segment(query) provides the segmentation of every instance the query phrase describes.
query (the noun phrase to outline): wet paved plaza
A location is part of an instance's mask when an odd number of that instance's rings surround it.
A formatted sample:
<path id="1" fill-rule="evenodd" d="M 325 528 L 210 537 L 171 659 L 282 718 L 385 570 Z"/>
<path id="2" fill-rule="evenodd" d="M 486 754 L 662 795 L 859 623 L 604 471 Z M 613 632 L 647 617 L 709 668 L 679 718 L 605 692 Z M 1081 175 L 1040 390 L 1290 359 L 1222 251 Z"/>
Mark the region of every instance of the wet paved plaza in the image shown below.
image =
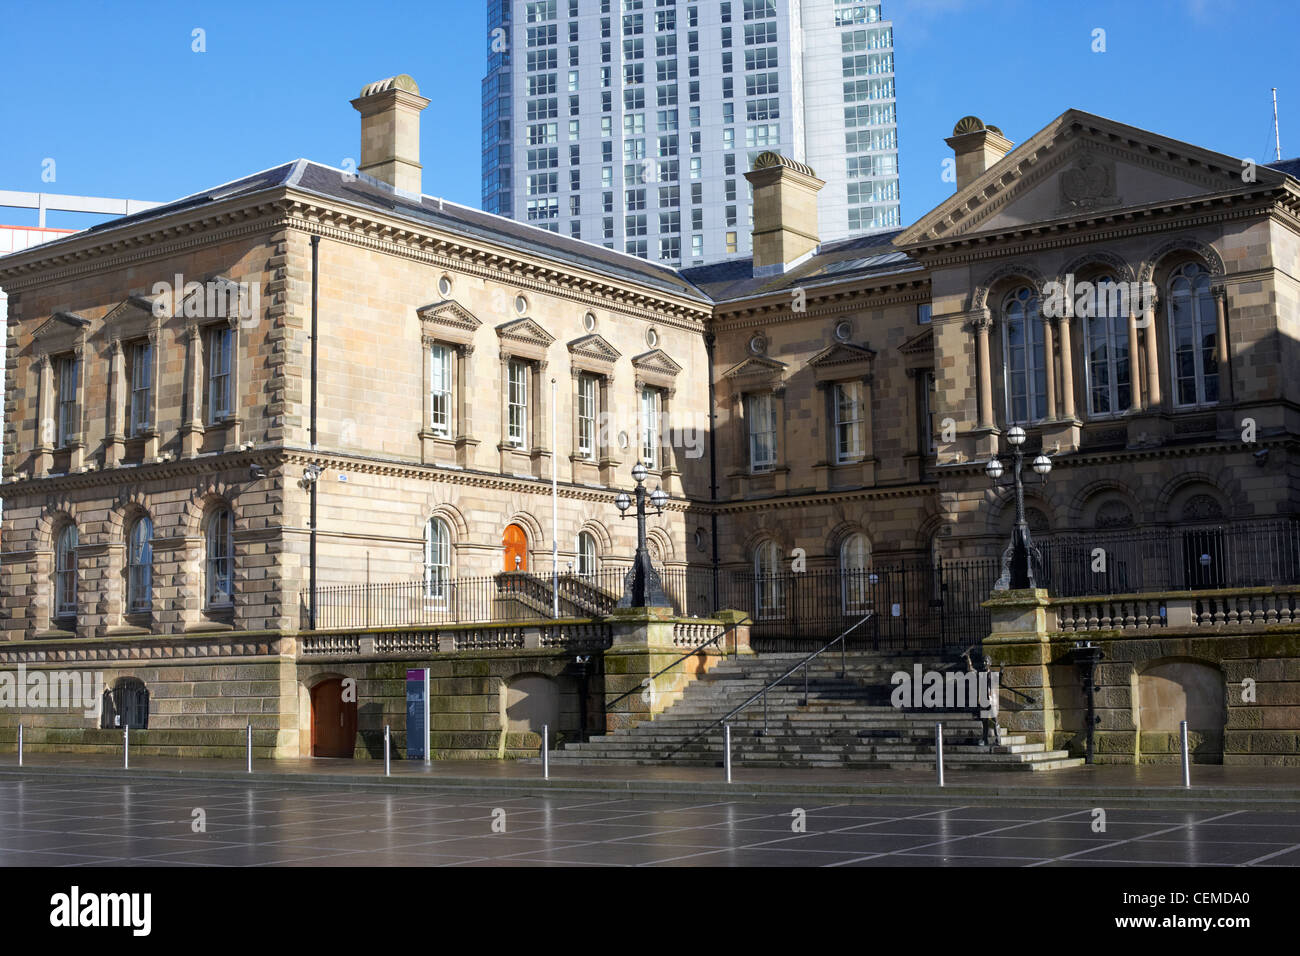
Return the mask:
<path id="1" fill-rule="evenodd" d="M 748 866 L 1291 866 L 1300 865 L 1300 813 L 1253 810 L 1106 809 L 1103 833 L 1093 808 L 933 805 L 885 800 L 853 804 L 811 801 L 624 798 L 608 794 L 500 795 L 434 790 L 400 793 L 193 781 L 85 782 L 0 779 L 0 865 L 7 866 Z"/>

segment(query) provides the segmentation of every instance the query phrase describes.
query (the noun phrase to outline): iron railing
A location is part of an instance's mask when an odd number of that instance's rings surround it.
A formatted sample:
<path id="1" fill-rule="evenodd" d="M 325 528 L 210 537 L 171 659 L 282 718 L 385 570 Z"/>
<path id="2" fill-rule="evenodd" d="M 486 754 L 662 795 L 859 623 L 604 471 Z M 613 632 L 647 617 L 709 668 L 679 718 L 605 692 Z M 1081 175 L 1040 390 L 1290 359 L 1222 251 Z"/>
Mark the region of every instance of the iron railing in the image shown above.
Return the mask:
<path id="1" fill-rule="evenodd" d="M 1067 597 L 1223 588 L 1257 587 L 1300 582 L 1300 521 L 1293 519 L 1258 519 L 1227 523 L 1201 524 L 1132 530 L 1103 530 L 1034 535 L 1034 542 L 1043 557 L 1037 583 L 1056 597 Z"/>

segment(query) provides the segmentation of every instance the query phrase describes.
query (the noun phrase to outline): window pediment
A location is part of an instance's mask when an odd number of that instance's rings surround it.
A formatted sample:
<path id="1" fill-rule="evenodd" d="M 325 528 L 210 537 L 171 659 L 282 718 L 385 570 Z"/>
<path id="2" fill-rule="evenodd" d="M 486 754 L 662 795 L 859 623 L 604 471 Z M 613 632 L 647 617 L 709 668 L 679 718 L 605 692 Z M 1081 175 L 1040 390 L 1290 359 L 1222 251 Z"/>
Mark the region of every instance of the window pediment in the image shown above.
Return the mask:
<path id="1" fill-rule="evenodd" d="M 418 308 L 417 313 L 421 323 L 422 335 L 426 338 L 431 338 L 456 344 L 470 344 L 475 333 L 482 324 L 468 309 L 453 300 L 445 300 Z"/>
<path id="2" fill-rule="evenodd" d="M 637 382 L 652 386 L 667 388 L 671 387 L 682 367 L 662 350 L 657 348 L 633 357 L 631 361 L 637 376 Z"/>
<path id="3" fill-rule="evenodd" d="M 531 318 L 520 318 L 496 326 L 496 332 L 500 340 L 502 353 L 545 362 L 547 350 L 556 339 Z"/>
<path id="4" fill-rule="evenodd" d="M 33 336 L 38 353 L 47 355 L 83 347 L 88 328 L 91 324 L 89 320 L 75 313 L 63 311 L 52 313 L 50 318 L 34 331 Z"/>
<path id="5" fill-rule="evenodd" d="M 117 341 L 139 338 L 146 335 L 155 336 L 161 323 L 160 317 L 155 314 L 155 304 L 160 300 L 137 294 L 131 294 L 121 303 L 113 308 L 103 319 L 110 340 Z"/>
<path id="6" fill-rule="evenodd" d="M 725 372 L 723 377 L 732 380 L 741 388 L 769 385 L 774 386 L 780 383 L 786 364 L 763 356 L 751 356 Z"/>
<path id="7" fill-rule="evenodd" d="M 566 343 L 572 358 L 572 362 L 576 367 L 605 374 L 612 372 L 614 363 L 621 357 L 621 353 L 599 334 L 590 334 Z"/>
<path id="8" fill-rule="evenodd" d="M 876 352 L 872 349 L 847 343 L 838 343 L 823 350 L 809 360 L 808 364 L 814 371 L 816 381 L 821 382 L 844 378 L 871 375 Z"/>

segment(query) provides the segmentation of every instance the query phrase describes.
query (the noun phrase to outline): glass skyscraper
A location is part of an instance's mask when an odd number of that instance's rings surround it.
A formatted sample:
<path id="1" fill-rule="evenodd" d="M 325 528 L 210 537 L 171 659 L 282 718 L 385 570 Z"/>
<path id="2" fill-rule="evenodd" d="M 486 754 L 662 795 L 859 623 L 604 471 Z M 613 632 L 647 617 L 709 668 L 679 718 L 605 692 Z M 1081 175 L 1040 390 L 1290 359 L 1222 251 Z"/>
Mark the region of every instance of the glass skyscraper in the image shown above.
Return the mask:
<path id="1" fill-rule="evenodd" d="M 827 184 L 818 196 L 821 241 L 900 226 L 892 30 L 878 3 L 832 0 L 488 0 L 488 66 L 483 85 L 483 209 L 669 265 L 687 265 L 749 253 L 752 218 L 747 172 L 758 154 L 770 149 L 810 165 Z"/>

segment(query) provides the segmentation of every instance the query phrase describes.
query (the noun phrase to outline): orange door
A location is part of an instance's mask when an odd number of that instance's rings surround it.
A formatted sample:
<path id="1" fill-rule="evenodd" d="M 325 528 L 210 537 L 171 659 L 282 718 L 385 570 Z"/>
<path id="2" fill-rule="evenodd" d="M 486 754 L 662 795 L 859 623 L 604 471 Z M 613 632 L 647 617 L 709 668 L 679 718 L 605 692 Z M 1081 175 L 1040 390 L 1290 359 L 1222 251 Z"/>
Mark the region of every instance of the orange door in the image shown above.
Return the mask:
<path id="1" fill-rule="evenodd" d="M 504 557 L 504 571 L 527 571 L 528 567 L 527 544 L 527 537 L 523 529 L 515 524 L 511 524 L 506 527 L 503 535 Z"/>
<path id="2" fill-rule="evenodd" d="M 313 688 L 311 696 L 312 702 L 312 755 L 319 757 L 353 757 L 357 726 L 357 705 L 355 701 L 344 701 L 342 679 L 328 679 Z"/>

